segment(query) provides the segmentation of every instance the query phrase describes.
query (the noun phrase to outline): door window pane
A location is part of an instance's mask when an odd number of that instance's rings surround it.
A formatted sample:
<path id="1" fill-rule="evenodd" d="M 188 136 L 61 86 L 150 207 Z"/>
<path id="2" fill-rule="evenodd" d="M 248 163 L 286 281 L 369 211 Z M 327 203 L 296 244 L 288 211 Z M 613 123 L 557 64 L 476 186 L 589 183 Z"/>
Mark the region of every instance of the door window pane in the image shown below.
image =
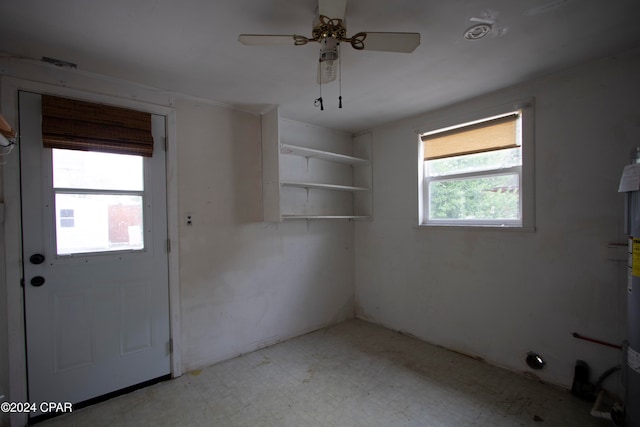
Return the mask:
<path id="1" fill-rule="evenodd" d="M 143 233 L 143 197 L 139 195 L 86 194 L 59 193 L 55 195 L 57 255 L 125 250 L 139 250 L 144 248 Z M 72 218 L 68 216 L 70 212 L 74 213 Z"/>
<path id="2" fill-rule="evenodd" d="M 73 150 L 52 149 L 53 165 L 53 188 L 114 190 L 137 191 L 143 191 L 143 158 L 138 156 L 114 154 Z"/>

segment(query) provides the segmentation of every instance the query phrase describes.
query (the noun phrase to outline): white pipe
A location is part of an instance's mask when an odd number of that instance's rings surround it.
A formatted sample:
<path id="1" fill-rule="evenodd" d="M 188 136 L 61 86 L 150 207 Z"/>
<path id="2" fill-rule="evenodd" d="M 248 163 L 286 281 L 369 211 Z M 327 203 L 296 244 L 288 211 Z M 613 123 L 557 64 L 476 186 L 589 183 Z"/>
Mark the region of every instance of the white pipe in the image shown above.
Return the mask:
<path id="1" fill-rule="evenodd" d="M 591 411 L 591 415 L 594 417 L 603 419 L 612 420 L 611 413 L 609 412 L 602 411 L 601 408 L 606 392 L 603 390 L 601 390 L 597 398 Z"/>

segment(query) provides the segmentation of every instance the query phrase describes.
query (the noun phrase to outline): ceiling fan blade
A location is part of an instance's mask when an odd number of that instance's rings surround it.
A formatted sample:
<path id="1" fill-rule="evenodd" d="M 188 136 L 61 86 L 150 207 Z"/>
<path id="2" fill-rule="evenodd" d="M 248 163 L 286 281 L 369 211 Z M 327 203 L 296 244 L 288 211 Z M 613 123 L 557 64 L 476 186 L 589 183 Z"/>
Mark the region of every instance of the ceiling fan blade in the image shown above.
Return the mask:
<path id="1" fill-rule="evenodd" d="M 240 43 L 250 46 L 280 45 L 296 45 L 296 35 L 271 35 L 249 34 L 240 34 L 238 39 Z"/>
<path id="2" fill-rule="evenodd" d="M 318 13 L 331 19 L 339 19 L 344 20 L 346 9 L 347 0 L 318 0 Z"/>
<path id="3" fill-rule="evenodd" d="M 409 53 L 414 51 L 420 45 L 420 34 L 418 33 L 377 32 L 365 32 L 366 36 L 363 42 L 362 42 L 364 50 L 396 52 L 404 52 Z"/>

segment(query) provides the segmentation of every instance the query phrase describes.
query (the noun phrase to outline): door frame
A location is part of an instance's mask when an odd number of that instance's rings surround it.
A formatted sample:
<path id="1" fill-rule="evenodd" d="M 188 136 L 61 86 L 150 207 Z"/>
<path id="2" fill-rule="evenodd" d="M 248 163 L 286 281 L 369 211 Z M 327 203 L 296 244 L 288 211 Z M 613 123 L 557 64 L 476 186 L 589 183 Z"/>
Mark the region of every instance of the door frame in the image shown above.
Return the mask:
<path id="1" fill-rule="evenodd" d="M 166 132 L 166 180 L 167 202 L 167 227 L 170 249 L 168 253 L 169 309 L 170 323 L 170 337 L 172 341 L 171 364 L 171 377 L 175 378 L 182 375 L 180 324 L 178 228 L 177 163 L 176 124 L 176 112 L 174 108 L 159 104 L 151 92 L 145 96 L 147 90 L 131 85 L 137 100 L 91 92 L 91 83 L 84 89 L 77 89 L 5 76 L 0 78 L 0 109 L 7 121 L 17 128 L 18 120 L 18 91 L 25 91 L 79 99 L 96 103 L 103 103 L 165 116 Z M 23 289 L 20 285 L 22 278 L 22 257 L 20 171 L 19 150 L 14 150 L 12 154 L 3 158 L 6 163 L 2 166 L 5 213 L 5 254 L 8 349 L 8 381 L 7 400 L 18 402 L 27 402 L 27 379 L 26 350 Z M 15 426 L 27 425 L 27 414 L 10 414 L 10 425 Z M 119 82 L 118 92 L 132 93 L 126 90 L 127 82 Z"/>

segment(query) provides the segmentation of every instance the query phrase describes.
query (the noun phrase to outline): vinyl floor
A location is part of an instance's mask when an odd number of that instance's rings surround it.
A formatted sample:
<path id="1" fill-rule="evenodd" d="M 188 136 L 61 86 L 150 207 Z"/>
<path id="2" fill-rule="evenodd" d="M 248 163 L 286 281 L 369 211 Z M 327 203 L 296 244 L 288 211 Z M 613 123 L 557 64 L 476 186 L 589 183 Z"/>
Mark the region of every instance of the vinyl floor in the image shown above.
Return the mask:
<path id="1" fill-rule="evenodd" d="M 568 392 L 415 339 L 360 320 L 351 320 L 236 358 L 82 409 L 36 424 L 41 427 L 68 426 L 112 427 L 117 426 L 240 426 L 246 427 L 271 426 L 337 426 L 493 426 L 613 426 L 612 422 L 590 416 L 591 404 L 577 399 Z"/>

